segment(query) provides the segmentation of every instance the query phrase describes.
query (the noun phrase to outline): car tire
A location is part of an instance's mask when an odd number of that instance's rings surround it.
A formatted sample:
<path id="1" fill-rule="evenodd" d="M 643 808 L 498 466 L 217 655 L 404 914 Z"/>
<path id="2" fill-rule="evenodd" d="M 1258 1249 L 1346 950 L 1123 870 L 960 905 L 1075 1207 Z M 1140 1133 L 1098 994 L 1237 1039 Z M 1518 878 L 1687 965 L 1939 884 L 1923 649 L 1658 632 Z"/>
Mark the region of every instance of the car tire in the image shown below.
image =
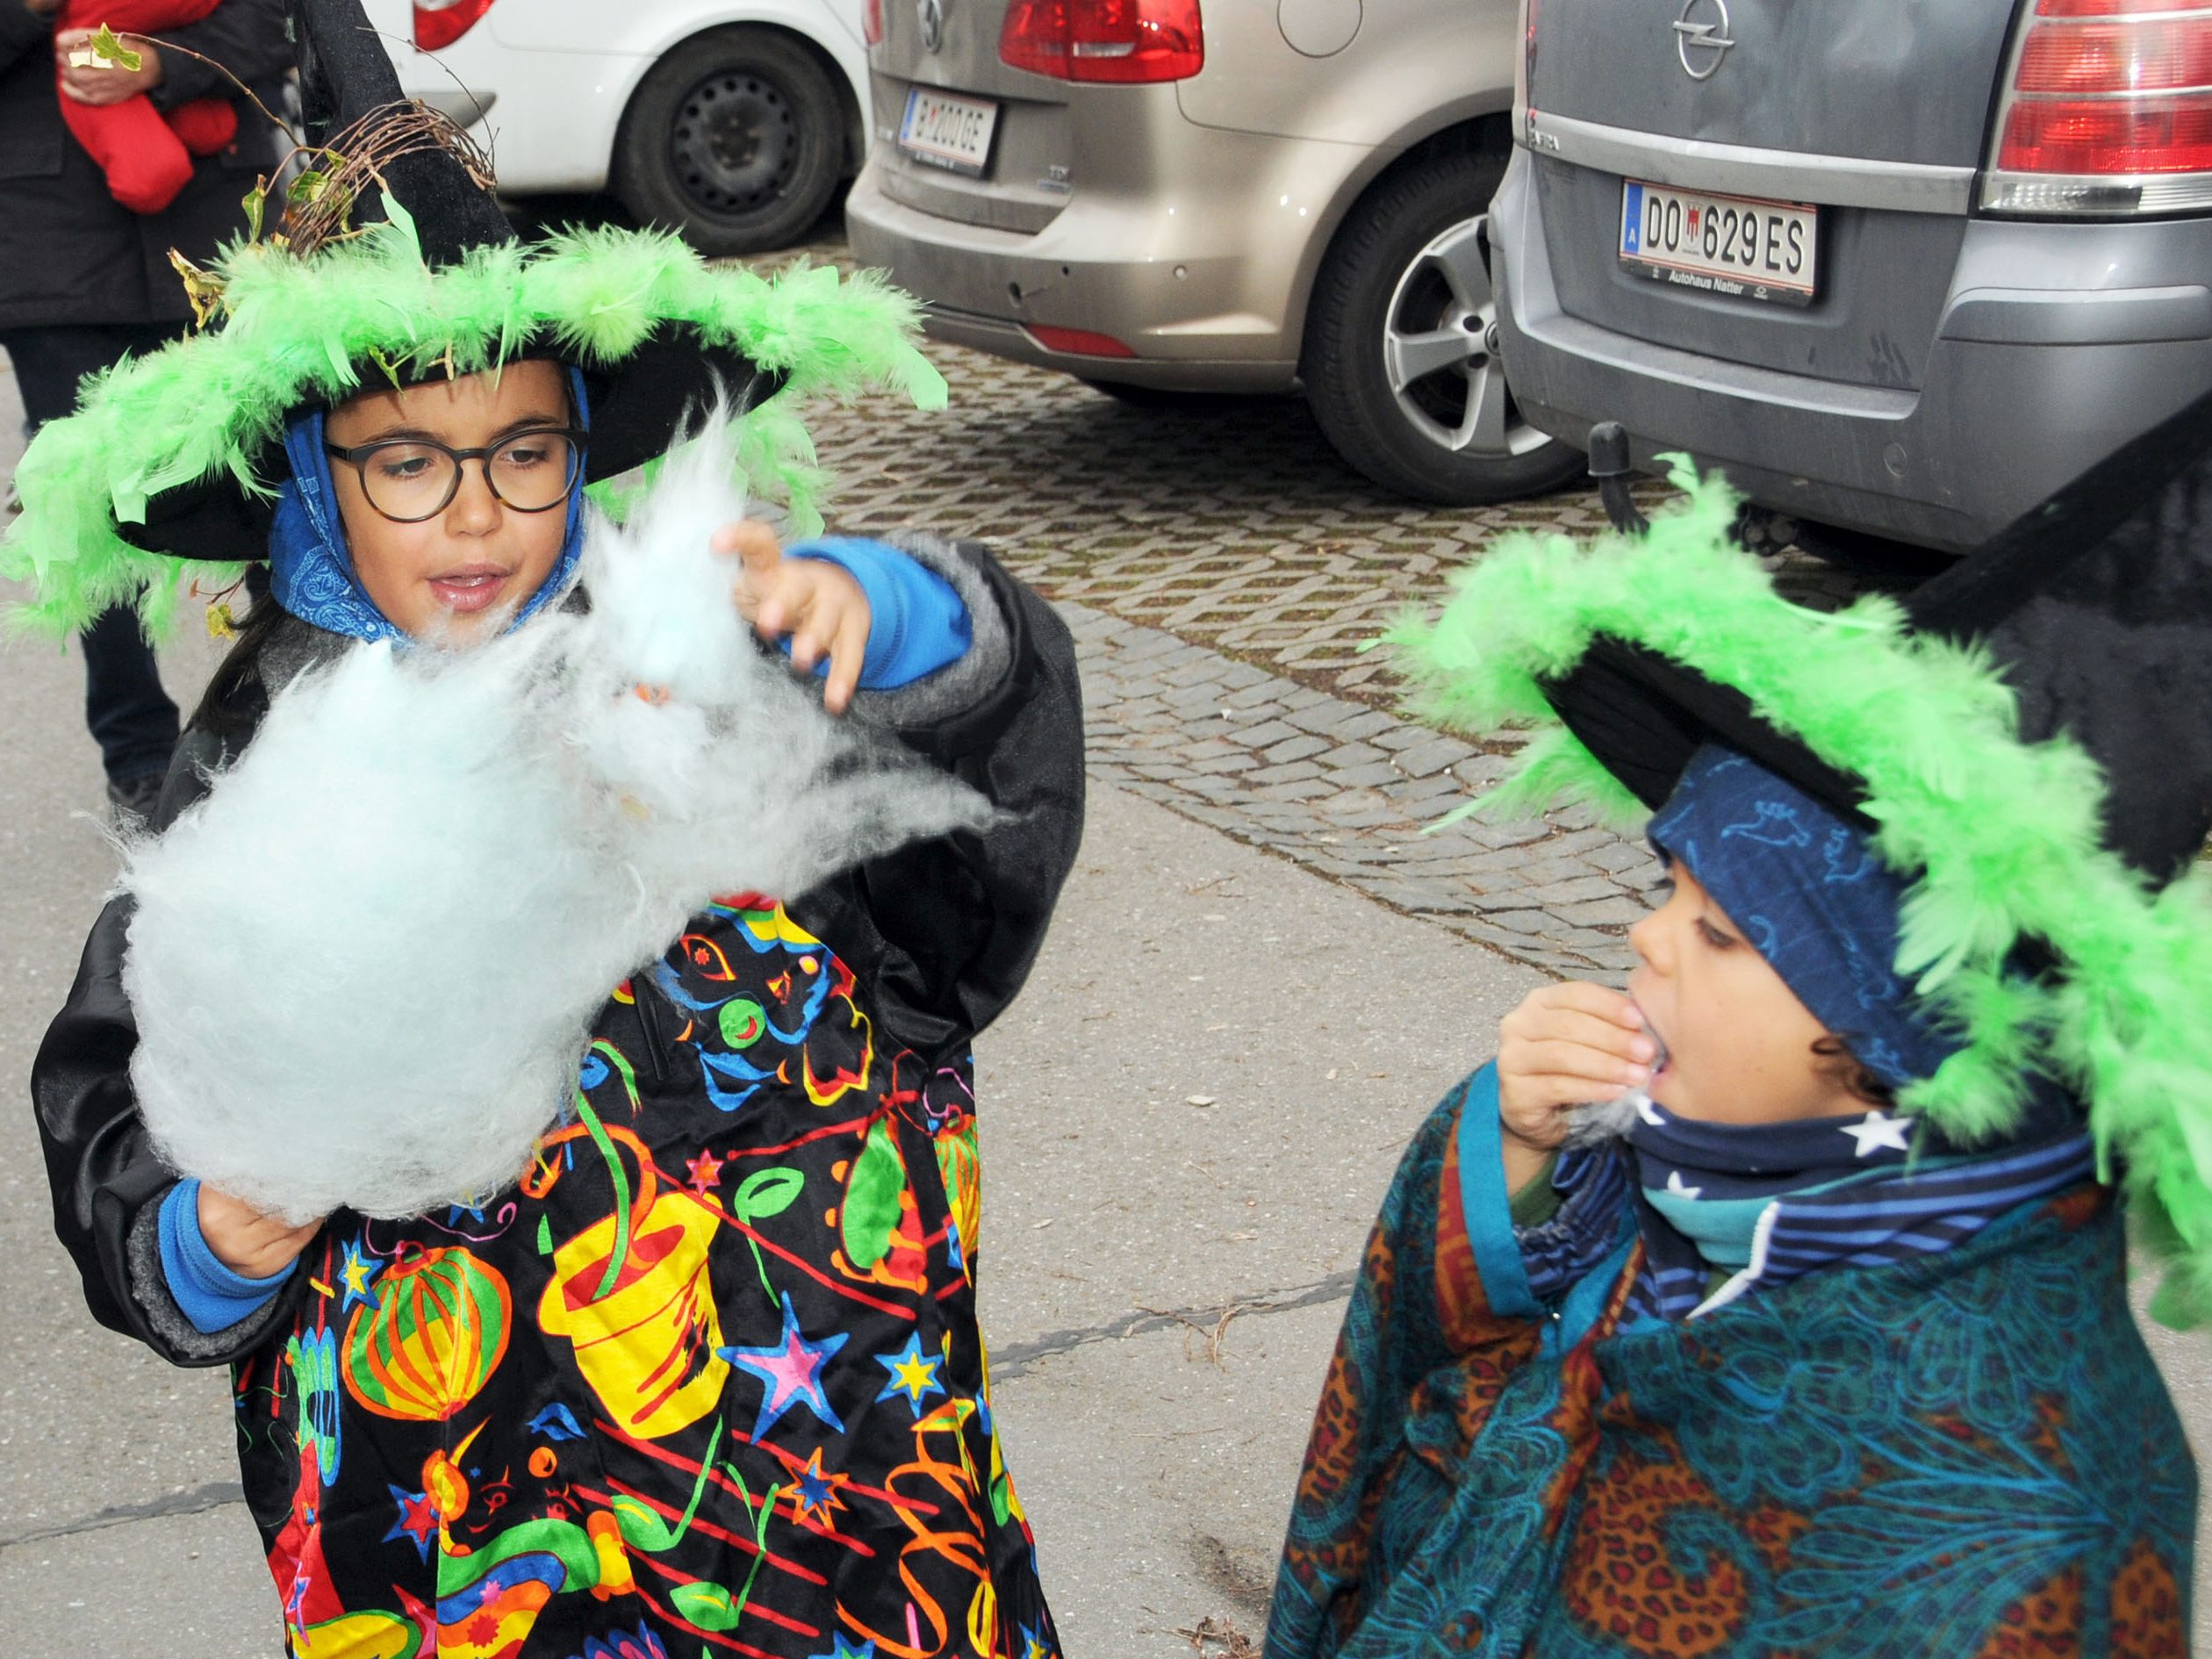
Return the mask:
<path id="1" fill-rule="evenodd" d="M 617 196 L 641 222 L 674 227 L 700 252 L 711 255 L 750 254 L 788 246 L 820 219 L 842 176 L 846 135 L 845 111 L 829 72 L 802 43 L 772 30 L 738 27 L 715 31 L 689 40 L 661 59 L 643 79 L 621 125 L 612 170 Z"/>
<path id="2" fill-rule="evenodd" d="M 1497 354 L 1496 305 L 1483 230 L 1488 203 L 1503 175 L 1504 159 L 1481 153 L 1440 155 L 1390 177 L 1354 206 L 1325 256 L 1309 311 L 1301 368 L 1315 418 L 1338 454 L 1352 467 L 1391 492 L 1448 506 L 1495 502 L 1549 490 L 1582 475 L 1586 463 L 1578 450 L 1530 427 L 1512 400 Z"/>

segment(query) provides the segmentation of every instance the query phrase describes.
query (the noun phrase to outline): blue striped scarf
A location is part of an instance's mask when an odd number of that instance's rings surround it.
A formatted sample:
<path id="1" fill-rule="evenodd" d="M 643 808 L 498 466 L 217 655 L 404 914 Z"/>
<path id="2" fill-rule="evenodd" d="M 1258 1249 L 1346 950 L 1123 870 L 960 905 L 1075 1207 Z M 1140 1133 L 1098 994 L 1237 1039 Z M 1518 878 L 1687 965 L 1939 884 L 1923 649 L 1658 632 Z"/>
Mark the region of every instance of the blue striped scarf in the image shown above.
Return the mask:
<path id="1" fill-rule="evenodd" d="M 1782 1283 L 1828 1268 L 1883 1266 L 1951 1248 L 2018 1206 L 2048 1197 L 2091 1179 L 2096 1167 L 2093 1142 L 2050 1090 L 2036 1138 L 1980 1154 L 1934 1151 L 1914 1159 L 1907 1152 L 1911 1120 L 1881 1113 L 1758 1128 L 1689 1123 L 1655 1107 L 1629 1144 L 1614 1143 L 1564 1153 L 1552 1174 L 1561 1208 L 1547 1221 L 1518 1232 L 1533 1293 L 1553 1300 L 1600 1263 L 1617 1239 L 1621 1207 L 1633 1203 L 1646 1254 L 1626 1317 L 1678 1320 L 1730 1303 L 1756 1287 Z M 1843 1160 L 1827 1157 L 1823 1137 L 1846 1137 Z M 1858 1144 L 1866 1145 L 1865 1162 L 1854 1168 Z M 1792 1169 L 1786 1159 L 1813 1157 Z"/>

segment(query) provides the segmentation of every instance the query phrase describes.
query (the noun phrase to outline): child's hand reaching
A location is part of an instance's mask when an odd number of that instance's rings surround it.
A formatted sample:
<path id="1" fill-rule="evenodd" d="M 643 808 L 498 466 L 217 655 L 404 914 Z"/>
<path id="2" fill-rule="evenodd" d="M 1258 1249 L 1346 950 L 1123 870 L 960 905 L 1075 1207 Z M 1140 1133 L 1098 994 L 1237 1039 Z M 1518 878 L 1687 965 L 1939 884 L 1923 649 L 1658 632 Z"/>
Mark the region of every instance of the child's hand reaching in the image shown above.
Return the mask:
<path id="1" fill-rule="evenodd" d="M 1497 1063 L 1507 1189 L 1516 1192 L 1540 1170 L 1545 1156 L 1560 1145 L 1568 1131 L 1563 1109 L 1616 1096 L 1650 1082 L 1650 1064 L 1659 1052 L 1635 1003 L 1623 994 L 1598 985 L 1572 981 L 1544 987 L 1533 993 L 1502 1021 Z"/>
<path id="2" fill-rule="evenodd" d="M 243 1201 L 203 1184 L 198 1193 L 198 1214 L 202 1235 L 210 1250 L 225 1267 L 247 1278 L 263 1279 L 281 1273 L 297 1258 L 323 1224 L 320 1218 L 298 1227 L 253 1208 Z"/>
<path id="3" fill-rule="evenodd" d="M 822 560 L 786 558 L 772 530 L 757 521 L 745 521 L 718 532 L 713 541 L 716 551 L 737 555 L 743 572 L 734 592 L 738 609 L 765 640 L 790 636 L 792 664 L 798 672 L 810 672 L 825 655 L 830 663 L 822 696 L 826 710 L 839 715 L 848 707 L 864 666 L 872 619 L 869 603 L 858 582 L 839 566 Z"/>

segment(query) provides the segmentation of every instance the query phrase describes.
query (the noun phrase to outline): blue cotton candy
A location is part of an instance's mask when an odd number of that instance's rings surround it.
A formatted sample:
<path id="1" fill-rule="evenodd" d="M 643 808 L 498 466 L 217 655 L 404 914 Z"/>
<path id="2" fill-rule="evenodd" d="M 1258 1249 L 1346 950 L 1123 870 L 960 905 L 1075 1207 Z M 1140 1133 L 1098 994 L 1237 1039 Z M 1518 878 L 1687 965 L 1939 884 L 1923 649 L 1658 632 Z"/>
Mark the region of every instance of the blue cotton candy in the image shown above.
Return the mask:
<path id="1" fill-rule="evenodd" d="M 988 822 L 984 798 L 920 761 L 882 727 L 828 716 L 815 690 L 759 643 L 732 603 L 733 562 L 710 550 L 713 531 L 743 515 L 720 420 L 671 460 L 624 527 L 593 517 L 580 565 L 591 610 L 548 609 L 528 624 L 470 650 L 363 642 L 283 688 L 241 759 L 159 839 L 129 845 L 122 886 L 135 901 L 122 978 L 140 1033 L 130 1071 L 142 1120 L 170 1167 L 297 1223 L 344 1206 L 368 1216 L 404 1216 L 506 1188 L 569 1096 L 592 1020 L 618 981 L 659 954 L 715 893 L 798 894 L 856 862 L 911 841 Z"/>

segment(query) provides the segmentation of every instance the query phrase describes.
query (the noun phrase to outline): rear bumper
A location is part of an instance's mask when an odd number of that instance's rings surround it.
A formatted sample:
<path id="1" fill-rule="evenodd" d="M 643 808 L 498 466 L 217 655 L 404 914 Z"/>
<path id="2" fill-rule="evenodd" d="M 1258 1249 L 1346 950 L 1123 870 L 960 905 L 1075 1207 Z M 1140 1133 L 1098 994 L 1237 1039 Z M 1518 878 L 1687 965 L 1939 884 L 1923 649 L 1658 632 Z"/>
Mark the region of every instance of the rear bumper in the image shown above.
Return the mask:
<path id="1" fill-rule="evenodd" d="M 1568 315 L 1559 301 L 1525 152 L 1517 151 L 1490 212 L 1504 356 L 1519 407 L 1538 427 L 1583 444 L 1595 421 L 1617 419 L 1627 428 L 1637 464 L 1677 449 L 1721 470 L 1754 500 L 1791 514 L 1957 552 L 1974 547 L 2115 448 L 2188 403 L 2212 381 L 2212 219 L 2122 226 L 1970 222 L 1918 391 L 1866 386 L 1753 367 L 1648 341 Z"/>
<path id="2" fill-rule="evenodd" d="M 1189 151 L 1174 179 L 1124 190 L 1079 183 L 1065 208 L 1034 233 L 973 224 L 924 212 L 891 198 L 881 185 L 884 169 L 898 165 L 883 137 L 848 196 L 845 221 L 854 254 L 862 264 L 879 267 L 929 305 L 930 334 L 991 353 L 1090 377 L 1174 390 L 1260 391 L 1289 390 L 1296 382 L 1299 342 L 1290 320 L 1296 279 L 1316 221 L 1296 209 L 1309 199 L 1326 199 L 1336 169 L 1348 170 L 1364 152 L 1350 147 L 1207 131 L 1205 165 Z M 1034 323 L 1111 335 L 1138 354 L 1133 358 L 1081 356 L 1045 349 L 1023 330 Z"/>

